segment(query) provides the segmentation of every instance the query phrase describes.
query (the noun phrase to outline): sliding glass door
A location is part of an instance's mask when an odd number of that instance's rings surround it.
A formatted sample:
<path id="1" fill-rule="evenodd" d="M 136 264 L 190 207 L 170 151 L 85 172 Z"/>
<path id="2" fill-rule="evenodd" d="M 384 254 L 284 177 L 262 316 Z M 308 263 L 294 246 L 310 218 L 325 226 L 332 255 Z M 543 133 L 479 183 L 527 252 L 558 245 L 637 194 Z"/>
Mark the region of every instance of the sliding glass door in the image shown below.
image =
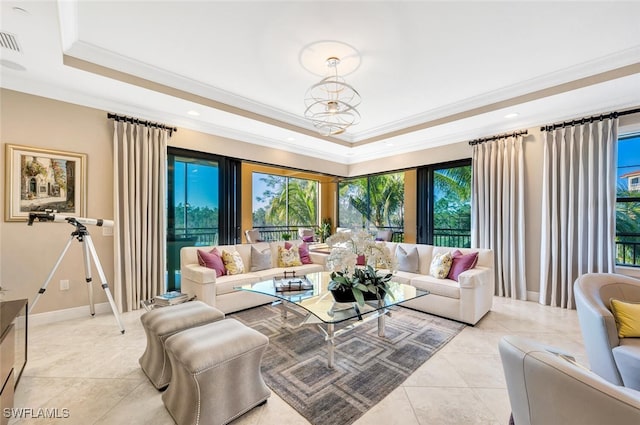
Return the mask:
<path id="1" fill-rule="evenodd" d="M 180 269 L 180 251 L 181 247 L 199 245 L 204 246 L 217 244 L 219 233 L 219 165 L 217 161 L 178 155 L 169 153 L 168 158 L 168 172 L 167 181 L 168 185 L 167 202 L 168 209 L 167 214 L 167 290 L 180 289 L 179 273 Z"/>

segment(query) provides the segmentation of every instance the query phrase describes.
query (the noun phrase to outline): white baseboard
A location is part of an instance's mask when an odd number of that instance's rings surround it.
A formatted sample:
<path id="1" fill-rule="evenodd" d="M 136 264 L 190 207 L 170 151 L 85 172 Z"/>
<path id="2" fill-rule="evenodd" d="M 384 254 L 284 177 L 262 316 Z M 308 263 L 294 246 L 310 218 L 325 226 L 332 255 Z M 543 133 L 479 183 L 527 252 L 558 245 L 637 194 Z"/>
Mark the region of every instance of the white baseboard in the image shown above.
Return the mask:
<path id="1" fill-rule="evenodd" d="M 532 301 L 539 302 L 539 292 L 529 291 L 527 291 L 527 293 L 526 297 L 527 301 Z"/>
<path id="2" fill-rule="evenodd" d="M 83 306 L 35 314 L 30 315 L 28 316 L 29 326 L 35 326 L 73 319 L 90 316 L 90 312 L 89 305 Z M 111 309 L 109 302 L 95 304 L 95 314 L 110 313 Z"/>

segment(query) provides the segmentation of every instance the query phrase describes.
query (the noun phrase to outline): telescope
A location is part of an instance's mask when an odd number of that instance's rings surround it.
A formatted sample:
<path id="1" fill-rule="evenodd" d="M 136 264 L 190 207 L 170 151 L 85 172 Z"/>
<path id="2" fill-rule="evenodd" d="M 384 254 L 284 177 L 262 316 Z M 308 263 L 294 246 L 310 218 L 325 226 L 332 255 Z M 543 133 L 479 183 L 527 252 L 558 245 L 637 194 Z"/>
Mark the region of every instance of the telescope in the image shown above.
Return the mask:
<path id="1" fill-rule="evenodd" d="M 79 217 L 75 217 L 61 214 L 57 214 L 50 210 L 45 210 L 45 212 L 30 212 L 27 225 L 31 226 L 35 220 L 41 221 L 62 222 L 66 222 L 73 225 L 77 224 L 101 226 L 102 227 L 114 227 L 114 221 L 105 219 L 99 219 Z"/>

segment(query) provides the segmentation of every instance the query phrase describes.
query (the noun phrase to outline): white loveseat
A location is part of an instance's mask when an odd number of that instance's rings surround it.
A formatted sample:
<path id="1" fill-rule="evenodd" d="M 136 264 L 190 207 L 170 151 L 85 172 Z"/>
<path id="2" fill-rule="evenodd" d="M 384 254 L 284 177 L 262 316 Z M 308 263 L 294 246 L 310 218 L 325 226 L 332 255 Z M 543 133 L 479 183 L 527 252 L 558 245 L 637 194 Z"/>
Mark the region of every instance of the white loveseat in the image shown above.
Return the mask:
<path id="1" fill-rule="evenodd" d="M 430 291 L 429 295 L 403 303 L 403 305 L 414 309 L 474 325 L 491 309 L 493 300 L 495 275 L 493 250 L 487 249 L 477 249 L 438 247 L 429 245 L 397 243 L 386 242 L 392 255 L 396 256 L 396 250 L 401 246 L 407 254 L 415 247 L 418 253 L 418 273 L 397 271 L 393 280 L 409 284 L 421 289 Z M 458 249 L 464 254 L 478 251 L 478 258 L 475 267 L 460 274 L 457 282 L 451 279 L 439 279 L 430 275 L 430 267 L 434 255 L 452 251 Z"/>
<path id="2" fill-rule="evenodd" d="M 253 244 L 224 245 L 215 247 L 221 254 L 223 250 L 238 252 L 242 259 L 245 272 L 240 274 L 216 277 L 216 270 L 199 265 L 197 253 L 198 248 L 209 253 L 215 246 L 184 247 L 180 252 L 181 264 L 181 291 L 195 296 L 200 300 L 219 309 L 225 313 L 229 313 L 275 301 L 272 297 L 242 291 L 234 290 L 235 286 L 259 282 L 283 275 L 285 271 L 295 271 L 298 276 L 314 272 L 325 271 L 326 255 L 310 252 L 310 257 L 313 264 L 282 268 L 278 266 L 278 246 L 284 247 L 285 242 L 260 242 Z M 252 246 L 261 252 L 270 248 L 272 267 L 268 269 L 252 272 L 251 252 Z M 302 241 L 291 241 L 295 246 Z"/>

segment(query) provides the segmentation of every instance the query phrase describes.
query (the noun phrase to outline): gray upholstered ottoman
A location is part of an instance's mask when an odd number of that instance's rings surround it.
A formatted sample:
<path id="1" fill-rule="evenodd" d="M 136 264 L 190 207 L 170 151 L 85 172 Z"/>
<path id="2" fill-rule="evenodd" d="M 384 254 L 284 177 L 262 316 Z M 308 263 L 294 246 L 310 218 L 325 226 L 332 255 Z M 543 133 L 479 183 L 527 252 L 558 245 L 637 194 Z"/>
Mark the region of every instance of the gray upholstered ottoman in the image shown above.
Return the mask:
<path id="1" fill-rule="evenodd" d="M 193 301 L 172 306 L 157 308 L 142 315 L 141 320 L 147 339 L 147 346 L 139 361 L 142 369 L 155 387 L 160 390 L 169 384 L 171 377 L 171 367 L 164 346 L 165 340 L 170 336 L 181 331 L 220 320 L 224 318 L 223 312 L 200 301 Z"/>
<path id="2" fill-rule="evenodd" d="M 217 322 L 184 331 L 167 338 L 165 345 L 171 363 L 172 373 L 170 385 L 162 397 L 165 406 L 178 425 L 188 425 L 202 424 L 219 425 L 228 423 L 266 400 L 270 395 L 270 391 L 263 381 L 260 370 L 260 363 L 268 344 L 268 338 L 259 332 L 248 327 L 234 319 L 226 319 Z"/>

